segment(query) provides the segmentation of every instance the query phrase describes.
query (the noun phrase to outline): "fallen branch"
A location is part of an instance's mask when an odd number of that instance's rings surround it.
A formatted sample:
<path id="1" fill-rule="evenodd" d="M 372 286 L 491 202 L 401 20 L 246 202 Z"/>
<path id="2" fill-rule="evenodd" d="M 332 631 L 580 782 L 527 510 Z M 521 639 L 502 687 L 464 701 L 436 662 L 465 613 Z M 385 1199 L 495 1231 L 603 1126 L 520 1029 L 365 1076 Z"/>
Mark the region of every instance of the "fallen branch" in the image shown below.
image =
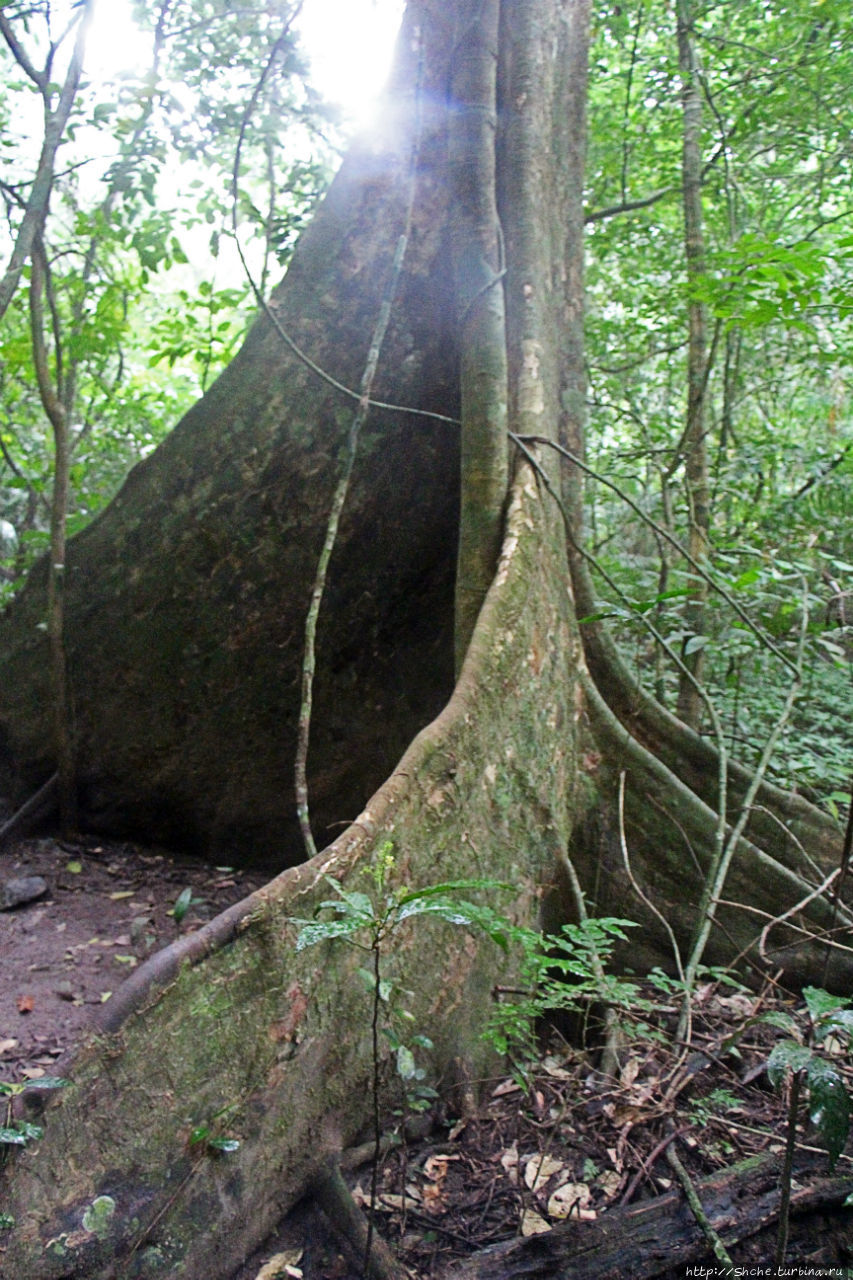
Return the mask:
<path id="1" fill-rule="evenodd" d="M 680 1190 L 643 1203 L 612 1209 L 594 1222 L 566 1221 L 546 1233 L 491 1246 L 445 1272 L 444 1280 L 580 1280 L 621 1280 L 625 1275 L 641 1280 L 708 1258 L 708 1241 Z M 711 1229 L 730 1246 L 753 1236 L 776 1221 L 779 1213 L 779 1157 L 760 1155 L 697 1181 L 696 1189 Z M 805 1155 L 796 1162 L 791 1200 L 791 1217 L 841 1206 L 853 1187 L 853 1174 L 834 1177 L 814 1177 L 826 1164 L 826 1155 Z"/>

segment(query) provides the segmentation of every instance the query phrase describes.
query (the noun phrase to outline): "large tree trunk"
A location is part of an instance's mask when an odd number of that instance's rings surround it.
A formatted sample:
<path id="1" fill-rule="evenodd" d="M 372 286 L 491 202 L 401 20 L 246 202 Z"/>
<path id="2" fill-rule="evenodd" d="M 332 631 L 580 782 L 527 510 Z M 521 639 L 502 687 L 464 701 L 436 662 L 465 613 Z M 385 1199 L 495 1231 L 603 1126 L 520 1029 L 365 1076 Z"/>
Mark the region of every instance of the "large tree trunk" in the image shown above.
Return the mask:
<path id="1" fill-rule="evenodd" d="M 238 357 L 153 456 L 135 468 L 115 502 L 67 549 L 65 634 L 83 822 L 95 829 L 134 832 L 196 849 L 209 858 L 263 861 L 275 870 L 301 859 L 292 782 L 303 628 L 317 560 L 355 403 L 298 360 L 267 315 L 259 317 Z M 452 608 L 458 503 L 458 428 L 417 414 L 374 410 L 366 424 L 320 619 L 318 669 L 309 782 L 318 843 L 328 843 L 389 772 L 416 731 L 437 714 L 453 687 Z M 319 367 L 350 389 L 359 385 L 374 324 L 405 218 L 417 78 L 410 24 L 383 133 L 353 150 L 298 249 L 284 284 L 270 300 L 271 315 Z M 431 108 L 445 99 L 451 32 L 431 21 L 426 28 L 422 99 L 426 105 L 414 224 L 374 392 L 375 398 L 459 417 L 458 374 L 448 226 L 444 113 Z M 42 781 L 53 769 L 47 641 L 43 632 L 44 564 L 0 628 L 0 741 L 4 763 L 26 787 Z"/>
<path id="2" fill-rule="evenodd" d="M 459 355 L 446 175 L 455 6 L 411 0 L 382 134 L 350 155 L 271 303 L 230 368 L 88 531 L 69 545 L 65 620 L 83 814 L 91 826 L 189 844 L 211 859 L 260 860 L 283 871 L 263 892 L 144 966 L 108 1007 L 102 1030 L 67 1068 L 74 1084 L 49 1105 L 45 1137 L 12 1166 L 7 1199 L 17 1221 L 1 1264 L 5 1280 L 124 1276 L 225 1277 L 309 1184 L 319 1162 L 351 1140 L 368 1116 L 370 1013 L 346 948 L 294 954 L 291 915 L 307 916 L 326 895 L 324 871 L 362 887 L 364 869 L 391 841 L 398 884 L 484 876 L 513 883 L 519 920 L 562 909 L 573 850 L 591 903 L 646 925 L 634 958 L 662 959 L 660 924 L 631 893 L 621 865 L 615 803 L 619 772 L 628 773 L 627 835 L 636 875 L 670 911 L 681 942 L 692 936 L 714 818 L 714 751 L 638 693 L 595 624 L 587 627 L 588 675 L 574 612 L 591 613 L 589 585 L 575 557 L 571 585 L 549 447 L 520 469 L 510 501 L 501 558 L 452 699 L 453 607 L 459 456 L 456 426 L 421 411 L 459 417 Z M 582 390 L 580 201 L 587 0 L 501 4 L 495 196 L 504 238 L 509 424 L 515 434 L 574 441 L 580 427 Z M 373 395 L 409 409 L 370 411 L 320 619 L 317 689 L 308 780 L 317 837 L 351 823 L 326 851 L 302 866 L 292 783 L 304 619 L 354 402 L 293 353 L 292 340 L 340 383 L 357 387 L 407 209 L 413 132 L 423 117 L 411 238 Z M 455 1057 L 474 1056 L 497 966 L 492 944 L 425 928 L 397 937 L 387 964 L 411 997 L 418 1027 L 436 1042 L 435 1072 L 448 1080 Z M 0 627 L 0 738 L 7 775 L 34 786 L 52 771 L 41 570 Z M 768 789 L 732 871 L 732 894 L 761 909 L 788 910 L 820 872 L 803 869 L 791 826 L 827 867 L 833 833 L 815 812 Z M 726 960 L 754 943 L 755 916 L 730 907 L 709 958 Z M 223 1116 L 241 1151 L 221 1162 L 187 1145 L 190 1132 Z M 792 969 L 822 975 L 823 951 L 798 947 Z M 828 924 L 830 908 L 817 897 L 801 915 Z"/>
<path id="3" fill-rule="evenodd" d="M 284 872 L 251 898 L 147 962 L 105 1007 L 101 1029 L 64 1069 L 74 1084 L 54 1097 L 45 1117 L 45 1138 L 19 1156 L 0 1192 L 0 1205 L 17 1220 L 0 1261 L 2 1280 L 170 1276 L 190 1280 L 225 1280 L 303 1193 L 325 1160 L 353 1141 L 370 1116 L 371 1001 L 357 972 L 363 954 L 334 943 L 295 954 L 292 915 L 307 917 L 330 892 L 324 873 L 364 890 L 364 869 L 394 846 L 394 884 L 424 885 L 465 875 L 510 881 L 513 915 L 520 921 L 535 919 L 542 887 L 558 878 L 569 832 L 565 798 L 576 766 L 575 653 L 568 599 L 560 581 L 561 531 L 528 470 L 521 472 L 511 500 L 505 549 L 452 699 L 440 716 L 422 732 L 352 826 L 311 862 Z M 452 928 L 416 924 L 397 935 L 385 958 L 385 975 L 406 991 L 414 1028 L 433 1039 L 435 1083 L 451 1085 L 459 1058 L 478 1079 L 486 1063 L 479 1039 L 494 982 L 512 980 L 496 947 Z M 220 1158 L 189 1142 L 191 1131 L 206 1124 L 241 1141 L 239 1152 Z"/>

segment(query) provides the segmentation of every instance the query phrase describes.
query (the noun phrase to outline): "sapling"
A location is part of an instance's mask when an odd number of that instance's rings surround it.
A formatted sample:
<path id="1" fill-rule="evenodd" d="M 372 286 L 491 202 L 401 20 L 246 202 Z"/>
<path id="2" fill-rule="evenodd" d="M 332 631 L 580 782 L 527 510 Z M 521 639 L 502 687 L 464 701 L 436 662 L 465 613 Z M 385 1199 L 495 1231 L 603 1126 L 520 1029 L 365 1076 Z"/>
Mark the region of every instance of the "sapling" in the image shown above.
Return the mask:
<path id="1" fill-rule="evenodd" d="M 487 935 L 506 950 L 508 940 L 506 922 L 490 909 L 456 896 L 466 892 L 508 890 L 510 886 L 486 880 L 448 881 L 413 890 L 405 885 L 391 886 L 390 881 L 396 863 L 392 844 L 387 843 L 379 849 L 373 864 L 366 872 L 372 882 L 370 893 L 347 889 L 333 876 L 324 877 L 337 896 L 320 902 L 315 913 L 331 912 L 331 919 L 290 919 L 299 929 L 295 946 L 297 951 L 326 942 L 341 940 L 367 954 L 370 965 L 362 971 L 372 995 L 371 1030 L 373 1137 L 374 1147 L 364 1268 L 366 1274 L 370 1266 L 382 1136 L 380 1102 L 382 1064 L 381 1041 L 383 1034 L 394 1050 L 396 1066 L 407 1098 L 413 1093 L 416 1107 L 425 1100 L 424 1072 L 416 1066 L 413 1047 L 432 1047 L 428 1037 L 414 1035 L 407 1046 L 392 1026 L 393 1020 L 410 1020 L 410 1015 L 394 1003 L 395 987 L 384 976 L 383 962 L 390 944 L 404 922 L 419 917 L 429 917 Z M 383 1020 L 383 1005 L 390 1011 Z"/>

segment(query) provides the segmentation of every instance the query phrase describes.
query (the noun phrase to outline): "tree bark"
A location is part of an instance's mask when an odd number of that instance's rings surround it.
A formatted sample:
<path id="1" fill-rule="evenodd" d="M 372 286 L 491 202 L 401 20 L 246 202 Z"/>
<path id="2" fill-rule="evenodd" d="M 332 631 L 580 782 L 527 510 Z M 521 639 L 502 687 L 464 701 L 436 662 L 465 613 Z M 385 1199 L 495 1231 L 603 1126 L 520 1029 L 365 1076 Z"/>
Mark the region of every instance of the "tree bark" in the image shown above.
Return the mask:
<path id="1" fill-rule="evenodd" d="M 684 458 L 688 516 L 687 549 L 693 561 L 702 564 L 707 557 L 710 528 L 710 497 L 705 409 L 708 369 L 706 306 L 696 292 L 706 266 L 702 208 L 702 161 L 701 154 L 702 102 L 690 0 L 676 0 L 676 20 L 679 68 L 682 81 L 682 194 L 684 213 L 684 240 L 687 271 L 688 354 L 686 422 L 679 454 Z M 690 727 L 699 728 L 704 707 L 698 687 L 703 678 L 704 654 L 701 644 L 708 590 L 706 580 L 689 571 L 690 595 L 685 607 L 685 629 L 689 633 L 682 652 L 686 671 L 679 680 L 677 708 L 679 717 Z"/>
<path id="2" fill-rule="evenodd" d="M 355 400 L 322 380 L 287 347 L 270 316 L 261 316 L 237 359 L 152 457 L 134 469 L 114 503 L 68 547 L 65 577 L 65 627 L 70 697 L 75 705 L 81 821 L 91 829 L 132 832 L 194 850 L 216 860 L 260 862 L 276 870 L 302 858 L 292 781 L 304 617 Z M 414 734 L 440 710 L 453 686 L 452 604 L 458 511 L 458 426 L 420 413 L 370 411 L 331 568 L 320 625 L 309 785 L 318 844 L 326 844 L 388 774 Z M 415 58 L 404 40 L 397 84 L 380 135 L 353 149 L 269 306 L 276 323 L 339 383 L 357 389 L 405 213 L 416 78 Z M 417 194 L 417 218 L 374 392 L 375 398 L 458 418 L 459 395 L 446 188 L 446 117 L 427 108 Z M 0 627 L 0 756 L 20 795 L 55 771 L 49 727 L 50 703 L 42 619 L 47 566 L 43 563 Z M 447 98 L 450 35 L 429 22 L 422 95 L 426 105 Z"/>
<path id="3" fill-rule="evenodd" d="M 503 511 L 507 487 L 507 350 L 504 293 L 503 234 L 498 217 L 496 188 L 497 78 L 500 0 L 461 0 L 456 13 L 451 84 L 452 104 L 448 156 L 454 196 L 451 217 L 454 274 L 460 333 L 461 448 L 461 493 L 455 629 L 456 668 L 460 669 L 483 600 L 493 577 L 500 546 Z"/>

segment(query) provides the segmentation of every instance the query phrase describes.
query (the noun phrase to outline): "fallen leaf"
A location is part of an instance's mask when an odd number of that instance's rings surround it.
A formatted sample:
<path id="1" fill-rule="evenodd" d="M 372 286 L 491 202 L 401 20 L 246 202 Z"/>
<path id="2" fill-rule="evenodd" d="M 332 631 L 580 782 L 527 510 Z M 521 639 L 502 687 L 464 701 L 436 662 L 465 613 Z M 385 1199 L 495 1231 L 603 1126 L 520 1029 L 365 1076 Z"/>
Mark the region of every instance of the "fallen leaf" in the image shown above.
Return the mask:
<path id="1" fill-rule="evenodd" d="M 586 1209 L 591 1199 L 591 1192 L 588 1184 L 569 1182 L 557 1188 L 549 1198 L 547 1207 L 547 1211 L 550 1218 L 560 1220 L 566 1219 L 570 1216 L 576 1217 L 580 1216 L 581 1210 Z"/>
<path id="2" fill-rule="evenodd" d="M 498 1098 L 514 1092 L 521 1092 L 520 1084 L 509 1078 L 497 1086 L 492 1092 L 491 1097 Z"/>
<path id="3" fill-rule="evenodd" d="M 112 958 L 117 962 L 132 967 L 136 966 L 138 962 L 137 957 L 130 955 L 117 954 Z"/>
<path id="4" fill-rule="evenodd" d="M 394 1193 L 381 1193 L 378 1199 L 377 1207 L 389 1210 L 398 1210 L 403 1211 L 410 1208 L 421 1208 L 422 1200 L 419 1190 L 415 1186 L 407 1185 L 405 1189 L 405 1196 Z"/>
<path id="5" fill-rule="evenodd" d="M 524 1176 L 525 1185 L 533 1192 L 540 1190 L 549 1181 L 552 1176 L 565 1170 L 565 1162 L 548 1155 L 536 1155 L 528 1160 L 525 1167 Z"/>
<path id="6" fill-rule="evenodd" d="M 451 1129 L 448 1136 L 448 1141 L 453 1142 L 464 1130 L 467 1126 L 468 1120 L 463 1118 L 458 1120 L 457 1120 Z"/>
<path id="7" fill-rule="evenodd" d="M 521 1220 L 521 1232 L 523 1236 L 528 1237 L 537 1234 L 542 1234 L 548 1232 L 552 1229 L 549 1223 L 537 1213 L 531 1210 L 526 1210 L 523 1214 Z"/>
<path id="8" fill-rule="evenodd" d="M 600 1188 L 608 1199 L 610 1199 L 617 1195 L 621 1189 L 622 1183 L 622 1178 L 618 1172 L 611 1170 L 602 1173 L 595 1180 L 595 1185 Z"/>
<path id="9" fill-rule="evenodd" d="M 426 1176 L 433 1181 L 438 1182 L 444 1179 L 447 1175 L 449 1163 L 458 1161 L 462 1158 L 458 1155 L 438 1154 L 434 1154 L 427 1159 L 424 1165 L 424 1172 Z"/>
<path id="10" fill-rule="evenodd" d="M 104 1003 L 111 998 L 112 992 L 110 991 L 106 991 L 101 993 L 100 998 L 100 1002 Z"/>
<path id="11" fill-rule="evenodd" d="M 516 1142 L 502 1153 L 500 1160 L 501 1165 L 507 1174 L 511 1185 L 517 1185 L 518 1181 L 518 1171 L 519 1155 Z"/>
<path id="12" fill-rule="evenodd" d="M 431 1214 L 438 1215 L 446 1212 L 447 1206 L 444 1193 L 442 1189 L 441 1183 L 431 1183 L 424 1187 L 422 1196 L 423 1202 L 423 1210 Z"/>
<path id="13" fill-rule="evenodd" d="M 620 1070 L 620 1081 L 623 1086 L 628 1087 L 633 1084 L 639 1073 L 641 1064 L 639 1058 L 632 1054 Z"/>
<path id="14" fill-rule="evenodd" d="M 7 1038 L 0 1041 L 0 1053 L 6 1052 L 12 1049 L 18 1045 L 18 1040 L 14 1038 Z"/>
<path id="15" fill-rule="evenodd" d="M 124 891 L 117 891 L 109 894 L 109 899 L 113 901 L 117 901 L 133 897 L 135 892 L 132 890 L 126 890 Z"/>
<path id="16" fill-rule="evenodd" d="M 75 860 L 67 862 L 65 869 L 68 873 L 76 875 L 82 873 L 82 862 Z"/>
<path id="17" fill-rule="evenodd" d="M 558 1079 L 568 1080 L 572 1078 L 572 1072 L 568 1071 L 561 1063 L 560 1059 L 553 1055 L 549 1055 L 544 1058 L 541 1065 L 550 1077 Z"/>
<path id="18" fill-rule="evenodd" d="M 265 1263 L 257 1274 L 254 1280 L 278 1280 L 282 1277 L 289 1276 L 302 1276 L 302 1272 L 298 1269 L 297 1265 L 302 1258 L 304 1249 L 298 1248 L 275 1254 Z"/>
<path id="19" fill-rule="evenodd" d="M 44 1068 L 36 1066 L 37 1067 L 27 1067 L 23 1068 L 21 1074 L 26 1078 L 30 1080 L 35 1080 L 44 1077 L 46 1073 Z"/>
<path id="20" fill-rule="evenodd" d="M 31 995 L 24 995 L 17 998 L 17 1007 L 20 1014 L 26 1014 L 32 1012 L 35 1004 L 34 997 Z"/>

